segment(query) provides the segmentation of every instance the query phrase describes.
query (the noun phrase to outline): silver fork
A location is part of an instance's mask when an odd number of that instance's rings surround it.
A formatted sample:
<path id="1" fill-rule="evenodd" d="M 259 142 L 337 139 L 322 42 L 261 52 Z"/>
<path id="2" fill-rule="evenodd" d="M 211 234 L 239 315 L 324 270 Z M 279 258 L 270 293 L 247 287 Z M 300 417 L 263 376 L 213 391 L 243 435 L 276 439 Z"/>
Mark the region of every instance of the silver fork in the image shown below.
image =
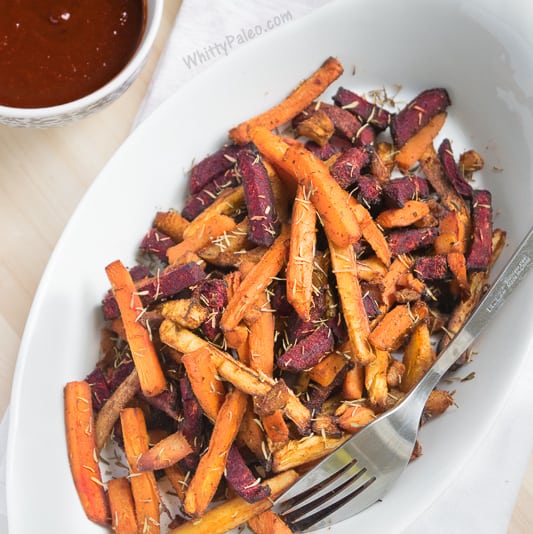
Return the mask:
<path id="1" fill-rule="evenodd" d="M 481 332 L 512 291 L 524 277 L 533 264 L 533 227 L 525 238 L 462 328 L 413 390 L 397 405 L 361 430 L 304 476 L 291 488 L 276 500 L 273 510 L 279 514 L 293 531 L 314 530 L 340 521 L 355 515 L 382 498 L 403 472 L 409 461 L 417 436 L 421 415 L 428 396 L 445 373 Z"/>

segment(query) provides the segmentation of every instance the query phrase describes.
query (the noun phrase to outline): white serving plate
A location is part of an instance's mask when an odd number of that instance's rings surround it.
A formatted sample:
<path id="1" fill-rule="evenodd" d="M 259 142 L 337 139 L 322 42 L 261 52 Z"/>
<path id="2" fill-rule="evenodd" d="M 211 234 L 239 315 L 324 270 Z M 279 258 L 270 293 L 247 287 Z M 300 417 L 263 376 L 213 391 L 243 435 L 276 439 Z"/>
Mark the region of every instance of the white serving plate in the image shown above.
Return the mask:
<path id="1" fill-rule="evenodd" d="M 360 92 L 402 84 L 399 99 L 406 101 L 423 89 L 439 85 L 449 89 L 453 103 L 443 135 L 452 139 L 455 152 L 476 147 L 487 163 L 477 184 L 491 189 L 497 211 L 496 224 L 508 231 L 508 245 L 496 269 L 503 264 L 533 221 L 533 182 L 531 175 L 533 156 L 533 8 L 527 0 L 500 2 L 496 0 L 361 0 L 333 3 L 234 52 L 182 88 L 133 133 L 93 183 L 66 228 L 50 260 L 34 300 L 19 354 L 13 387 L 7 462 L 7 491 L 10 534 L 42 532 L 91 534 L 103 531 L 85 518 L 71 479 L 64 436 L 62 390 L 66 381 L 83 378 L 93 367 L 98 355 L 98 340 L 101 323 L 99 303 L 108 286 L 103 267 L 116 258 L 131 266 L 137 246 L 157 210 L 180 206 L 186 192 L 185 173 L 192 163 L 223 144 L 228 129 L 278 101 L 328 56 L 337 56 L 345 66 L 345 76 L 336 82 Z M 425 510 L 452 481 L 491 427 L 518 373 L 532 340 L 533 316 L 530 312 L 533 280 L 526 280 L 476 347 L 479 355 L 467 370 L 475 372 L 475 380 L 454 386 L 458 406 L 422 429 L 421 438 L 425 454 L 409 467 L 400 482 L 379 504 L 328 531 L 338 533 L 358 531 L 370 534 L 401 531 Z"/>

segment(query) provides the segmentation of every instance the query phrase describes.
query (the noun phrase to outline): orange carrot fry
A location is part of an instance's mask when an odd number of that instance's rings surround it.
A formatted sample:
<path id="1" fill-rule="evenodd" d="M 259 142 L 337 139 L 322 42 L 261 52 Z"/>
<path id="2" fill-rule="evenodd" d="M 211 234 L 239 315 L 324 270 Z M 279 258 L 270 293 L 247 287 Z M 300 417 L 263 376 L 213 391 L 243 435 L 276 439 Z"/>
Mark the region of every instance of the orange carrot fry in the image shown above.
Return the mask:
<path id="1" fill-rule="evenodd" d="M 404 352 L 403 362 L 405 366 L 405 370 L 400 387 L 400 391 L 407 392 L 417 384 L 435 360 L 436 356 L 431 344 L 430 332 L 426 323 L 422 321 L 416 325 Z"/>
<path id="2" fill-rule="evenodd" d="M 354 368 L 347 371 L 343 382 L 342 393 L 343 398 L 347 400 L 357 400 L 363 398 L 364 384 L 364 367 L 356 364 Z"/>
<path id="3" fill-rule="evenodd" d="M 435 116 L 403 145 L 397 153 L 395 159 L 398 166 L 404 172 L 411 168 L 421 157 L 427 147 L 438 134 L 445 122 L 447 116 L 446 112 L 441 112 Z"/>
<path id="4" fill-rule="evenodd" d="M 187 473 L 183 472 L 177 464 L 174 464 L 164 469 L 165 474 L 169 480 L 178 497 L 181 502 L 184 500 L 187 483 Z"/>
<path id="5" fill-rule="evenodd" d="M 316 211 L 309 199 L 309 192 L 306 192 L 303 185 L 299 183 L 293 207 L 289 256 L 286 271 L 287 300 L 303 320 L 309 320 L 312 300 L 312 282 L 316 241 Z"/>
<path id="6" fill-rule="evenodd" d="M 252 518 L 248 521 L 248 525 L 255 534 L 291 534 L 292 530 L 286 525 L 280 517 L 270 510 L 269 510 Z"/>
<path id="7" fill-rule="evenodd" d="M 288 441 L 289 437 L 289 429 L 287 424 L 283 417 L 283 411 L 279 409 L 268 415 L 267 415 L 262 418 L 262 423 L 266 434 L 271 441 L 275 443 Z"/>
<path id="8" fill-rule="evenodd" d="M 416 323 L 427 316 L 428 312 L 427 305 L 421 301 L 416 301 L 413 306 L 400 304 L 396 306 L 386 313 L 370 334 L 368 339 L 375 348 L 387 351 L 392 351 L 398 349 Z"/>
<path id="9" fill-rule="evenodd" d="M 248 338 L 250 353 L 250 368 L 269 377 L 273 377 L 274 361 L 274 344 L 275 328 L 274 315 L 270 307 L 270 300 L 266 292 L 264 292 L 257 303 L 261 308 L 261 312 L 258 319 L 250 325 Z M 289 430 L 287 424 L 283 418 L 283 411 L 279 409 L 272 414 L 262 417 L 261 421 L 266 435 L 274 442 L 287 440 L 289 435 Z M 263 441 L 261 431 L 261 442 Z M 259 428 L 257 422 L 255 426 Z M 260 456 L 264 456 L 264 451 Z"/>
<path id="10" fill-rule="evenodd" d="M 179 261 L 181 257 L 187 253 L 196 252 L 210 244 L 217 237 L 226 232 L 232 231 L 236 226 L 235 220 L 226 215 L 221 214 L 219 215 L 214 215 L 198 228 L 198 232 L 186 238 L 179 243 L 168 248 L 166 252 L 168 261 L 171 265 Z"/>
<path id="11" fill-rule="evenodd" d="M 121 477 L 114 479 L 110 479 L 107 484 L 111 513 L 112 523 L 112 527 L 116 534 L 137 534 L 137 526 L 135 512 L 135 508 L 130 483 L 126 477 Z"/>
<path id="12" fill-rule="evenodd" d="M 136 468 L 140 471 L 151 471 L 165 468 L 176 463 L 193 452 L 193 450 L 186 439 L 180 431 L 178 431 L 162 439 L 141 455 L 138 460 Z"/>
<path id="13" fill-rule="evenodd" d="M 297 183 L 302 185 L 316 209 L 322 223 L 330 239 L 340 246 L 345 246 L 355 243 L 362 235 L 355 215 L 350 206 L 352 197 L 345 191 L 331 175 L 326 164 L 304 147 L 299 145 L 290 145 L 278 136 L 263 128 L 254 128 L 251 132 L 251 138 L 265 158 L 269 159 L 274 166 L 293 178 Z"/>
<path id="14" fill-rule="evenodd" d="M 249 327 L 249 333 L 248 340 L 250 356 L 250 360 L 249 364 L 251 368 L 272 377 L 274 368 L 274 353 L 275 319 L 274 314 L 270 307 L 270 300 L 266 292 L 262 292 L 257 303 L 260 307 L 260 313 L 258 318 Z"/>
<path id="15" fill-rule="evenodd" d="M 235 212 L 238 208 L 244 205 L 245 199 L 243 186 L 236 187 L 223 191 L 212 204 L 190 222 L 188 226 L 184 229 L 183 236 L 184 239 L 189 239 L 194 237 L 198 234 L 202 232 L 202 228 L 214 217 L 215 219 L 222 215 L 230 215 Z"/>
<path id="16" fill-rule="evenodd" d="M 273 277 L 277 275 L 285 263 L 288 251 L 289 229 L 287 225 L 283 225 L 282 230 L 280 234 L 258 263 L 254 265 L 251 271 L 240 284 L 230 299 L 222 316 L 220 325 L 224 331 L 234 330 L 246 314 L 250 307 L 255 304 L 257 297 L 270 283 Z"/>
<path id="17" fill-rule="evenodd" d="M 192 517 L 199 517 L 205 512 L 216 492 L 224 471 L 229 450 L 238 432 L 247 405 L 246 395 L 235 389 L 228 393 L 224 402 L 217 416 L 210 440 L 208 450 L 201 458 L 196 471 L 187 489 L 184 504 L 184 511 Z"/>
<path id="18" fill-rule="evenodd" d="M 433 246 L 437 254 L 446 254 L 451 252 L 466 253 L 466 248 L 467 236 L 464 235 L 466 229 L 465 224 L 462 223 L 460 212 L 456 211 L 449 211 L 440 218 L 439 223 L 439 234 L 434 241 Z"/>
<path id="19" fill-rule="evenodd" d="M 351 346 L 351 353 L 355 363 L 365 365 L 372 361 L 375 357 L 367 340 L 370 329 L 362 298 L 361 290 L 357 275 L 357 264 L 354 250 L 351 245 L 343 248 L 335 245 L 331 240 L 329 244 L 331 256 L 332 269 L 336 278 L 343 313 Z"/>
<path id="20" fill-rule="evenodd" d="M 218 413 L 224 401 L 225 393 L 225 387 L 221 380 L 218 379 L 218 375 L 216 367 L 211 360 L 209 348 L 206 345 L 192 352 L 189 352 L 182 357 L 182 362 L 185 367 L 188 376 L 194 393 L 202 409 L 206 415 L 211 421 L 215 421 Z"/>
<path id="21" fill-rule="evenodd" d="M 366 240 L 382 263 L 388 266 L 391 260 L 391 253 L 387 242 L 383 233 L 378 226 L 367 209 L 357 201 L 354 197 L 350 197 L 350 207 L 354 214 L 360 227 L 363 238 Z"/>
<path id="22" fill-rule="evenodd" d="M 120 312 L 123 322 L 127 340 L 139 377 L 141 388 L 144 394 L 148 396 L 155 396 L 166 389 L 166 380 L 161 367 L 159 359 L 148 331 L 138 319 L 143 309 L 142 303 L 130 274 L 118 259 L 106 267 L 106 272 L 112 287 Z"/>
<path id="23" fill-rule="evenodd" d="M 469 285 L 467 273 L 466 263 L 466 259 L 463 253 L 455 252 L 451 252 L 447 254 L 447 262 L 450 269 L 459 287 L 464 294 L 468 294 L 468 289 Z"/>
<path id="24" fill-rule="evenodd" d="M 91 395 L 91 389 L 88 383 L 84 381 L 73 381 L 66 384 L 64 391 L 64 411 L 67 445 L 70 467 L 77 492 L 82 506 L 88 518 L 95 523 L 102 525 L 109 525 L 109 505 L 102 480 L 96 452 L 94 429 L 94 416 Z"/>
<path id="25" fill-rule="evenodd" d="M 121 423 L 126 457 L 130 468 L 130 479 L 136 514 L 138 532 L 153 534 L 160 534 L 160 514 L 159 509 L 160 501 L 154 473 L 150 471 L 140 472 L 136 469 L 138 458 L 149 449 L 149 439 L 143 412 L 140 408 L 129 407 L 122 410 L 121 415 Z"/>
<path id="26" fill-rule="evenodd" d="M 242 420 L 237 439 L 237 444 L 244 444 L 254 455 L 258 459 L 262 462 L 268 462 L 270 454 L 266 445 L 264 431 L 260 421 L 254 411 L 253 401 L 252 397 L 248 396 L 248 405 Z"/>
<path id="27" fill-rule="evenodd" d="M 395 303 L 395 293 L 398 280 L 402 275 L 409 271 L 414 262 L 406 255 L 399 255 L 391 264 L 388 270 L 382 278 L 382 290 L 381 295 L 384 306 L 388 309 Z"/>
<path id="28" fill-rule="evenodd" d="M 308 372 L 309 378 L 320 385 L 325 387 L 331 384 L 334 379 L 346 364 L 346 356 L 339 352 L 332 352 L 317 364 Z"/>
<path id="29" fill-rule="evenodd" d="M 330 57 L 309 77 L 302 82 L 286 99 L 267 111 L 245 122 L 230 130 L 229 135 L 236 142 L 242 144 L 250 141 L 249 132 L 249 128 L 253 126 L 263 126 L 271 130 L 285 123 L 302 111 L 327 89 L 326 88 L 342 74 L 344 69 L 341 64 L 337 59 Z"/>
<path id="30" fill-rule="evenodd" d="M 200 520 L 192 520 L 170 531 L 170 534 L 223 534 L 245 523 L 251 518 L 271 508 L 273 500 L 295 483 L 298 478 L 298 474 L 294 470 L 288 470 L 261 483 L 269 486 L 271 490 L 271 496 L 254 503 L 249 503 L 240 497 L 236 497 L 212 508 L 205 513 Z"/>
<path id="31" fill-rule="evenodd" d="M 428 215 L 429 215 L 430 211 L 428 204 L 426 202 L 415 200 L 410 200 L 405 203 L 403 207 L 394 209 L 384 210 L 377 216 L 376 221 L 382 228 L 390 229 L 396 227 L 404 227 L 413 224 Z"/>
<path id="32" fill-rule="evenodd" d="M 157 212 L 153 222 L 154 227 L 172 238 L 176 242 L 180 242 L 183 238 L 183 233 L 185 229 L 190 223 L 179 213 L 173 210 L 165 212 Z"/>

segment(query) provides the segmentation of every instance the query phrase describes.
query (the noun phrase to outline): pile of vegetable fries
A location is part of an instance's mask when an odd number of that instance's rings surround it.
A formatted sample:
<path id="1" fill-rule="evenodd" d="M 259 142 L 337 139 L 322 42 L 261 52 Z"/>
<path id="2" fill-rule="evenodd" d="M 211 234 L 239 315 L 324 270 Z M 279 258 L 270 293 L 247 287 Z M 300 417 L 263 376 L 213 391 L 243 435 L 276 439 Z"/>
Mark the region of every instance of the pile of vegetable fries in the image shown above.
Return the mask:
<path id="1" fill-rule="evenodd" d="M 100 360 L 86 379 L 67 383 L 64 392 L 66 433 L 72 477 L 88 519 L 122 533 L 159 533 L 164 528 L 171 532 L 226 532 L 245 523 L 255 533 L 282 533 L 291 531 L 270 509 L 273 500 L 314 464 L 395 403 L 418 382 L 482 296 L 491 267 L 505 243 L 505 232 L 494 228 L 491 192 L 475 188 L 474 173 L 483 168 L 482 157 L 472 149 L 455 156 L 449 138 L 435 143 L 446 121 L 450 98 L 445 88 L 425 89 L 402 109 L 390 110 L 381 101 L 340 86 L 329 103 L 319 99 L 344 70 L 338 59 L 329 58 L 278 105 L 230 130 L 228 144 L 195 165 L 190 172 L 190 194 L 181 210 L 158 211 L 140 246 L 140 263 L 128 268 L 118 259 L 105 268 L 111 288 L 102 301 L 104 320 Z M 452 393 L 435 388 L 427 403 L 421 423 L 453 406 Z M 101 454 L 112 443 L 127 460 L 122 475 L 108 478 Z M 178 504 L 172 509 L 168 504 L 162 487 L 171 487 Z M 422 453 L 418 442 L 412 458 Z"/>

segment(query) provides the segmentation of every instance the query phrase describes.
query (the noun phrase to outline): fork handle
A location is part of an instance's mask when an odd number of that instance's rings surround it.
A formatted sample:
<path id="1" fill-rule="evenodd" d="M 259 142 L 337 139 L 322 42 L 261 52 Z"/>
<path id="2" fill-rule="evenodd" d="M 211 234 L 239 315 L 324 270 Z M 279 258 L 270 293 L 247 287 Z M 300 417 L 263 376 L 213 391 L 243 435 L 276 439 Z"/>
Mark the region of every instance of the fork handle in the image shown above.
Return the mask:
<path id="1" fill-rule="evenodd" d="M 440 355 L 436 361 L 413 390 L 411 397 L 419 394 L 421 399 L 425 399 L 446 372 L 472 343 L 488 324 L 490 320 L 506 299 L 519 284 L 533 265 L 533 226 L 523 240 L 513 255 L 463 326 Z M 422 389 L 427 395 L 422 395 Z"/>

